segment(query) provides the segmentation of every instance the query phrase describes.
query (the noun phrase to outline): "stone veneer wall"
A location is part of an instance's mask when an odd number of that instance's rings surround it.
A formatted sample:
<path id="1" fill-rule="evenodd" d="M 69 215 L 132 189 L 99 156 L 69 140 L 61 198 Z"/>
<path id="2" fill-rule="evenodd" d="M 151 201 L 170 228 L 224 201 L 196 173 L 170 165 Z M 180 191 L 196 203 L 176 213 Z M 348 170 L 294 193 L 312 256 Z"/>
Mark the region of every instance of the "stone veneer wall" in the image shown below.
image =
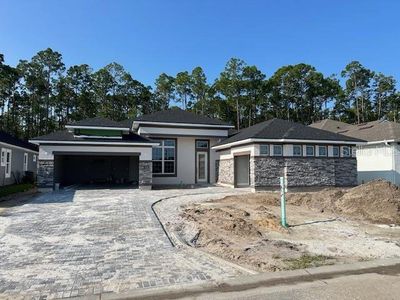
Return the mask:
<path id="1" fill-rule="evenodd" d="M 217 160 L 216 163 L 216 173 L 215 171 L 216 177 L 216 182 L 218 183 L 225 184 L 234 185 L 234 160 L 233 158 L 231 159 Z"/>
<path id="2" fill-rule="evenodd" d="M 285 164 L 287 168 L 288 187 L 332 186 L 353 186 L 357 184 L 357 166 L 355 158 L 337 158 L 297 157 L 255 157 L 251 159 L 251 164 L 254 164 L 253 174 L 249 175 L 254 177 L 254 183 L 253 187 L 279 187 L 279 177 L 283 175 Z"/>
<path id="3" fill-rule="evenodd" d="M 39 167 L 37 172 L 37 176 L 38 186 L 41 188 L 53 188 L 54 182 L 54 160 L 39 160 Z"/>
<path id="4" fill-rule="evenodd" d="M 152 161 L 139 161 L 139 188 L 142 189 L 151 189 L 152 187 Z"/>

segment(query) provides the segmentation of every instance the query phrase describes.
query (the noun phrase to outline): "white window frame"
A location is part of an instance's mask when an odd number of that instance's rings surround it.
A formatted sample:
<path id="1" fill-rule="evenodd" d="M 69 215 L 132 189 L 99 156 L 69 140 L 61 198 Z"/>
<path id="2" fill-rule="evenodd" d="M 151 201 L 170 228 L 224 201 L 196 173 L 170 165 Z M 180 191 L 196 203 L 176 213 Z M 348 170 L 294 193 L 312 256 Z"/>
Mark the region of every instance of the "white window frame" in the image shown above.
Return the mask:
<path id="1" fill-rule="evenodd" d="M 342 152 L 342 157 L 347 157 L 345 158 L 352 157 L 351 148 L 350 146 L 342 146 L 341 151 L 342 149 L 341 154 Z M 348 149 L 348 155 L 345 155 L 345 149 Z"/>
<path id="2" fill-rule="evenodd" d="M 292 155 L 295 157 L 302 157 L 303 155 L 303 147 L 304 146 L 300 145 L 295 144 L 297 145 L 293 145 Z M 295 154 L 295 147 L 299 147 L 300 149 L 300 154 Z"/>
<path id="3" fill-rule="evenodd" d="M 33 162 L 36 162 L 37 160 L 37 155 L 35 154 L 33 154 Z"/>
<path id="4" fill-rule="evenodd" d="M 274 144 L 272 148 L 273 152 L 273 156 L 283 156 L 283 145 L 275 144 Z M 280 154 L 276 154 L 275 151 L 275 147 L 279 147 L 281 149 Z"/>
<path id="5" fill-rule="evenodd" d="M 23 171 L 28 171 L 28 157 L 29 159 L 28 153 L 24 153 L 23 169 Z"/>
<path id="6" fill-rule="evenodd" d="M 265 156 L 269 156 L 270 154 L 270 145 L 268 144 L 261 144 L 260 147 L 260 155 Z M 263 148 L 267 150 L 267 151 L 263 153 L 262 148 L 263 150 Z"/>
<path id="7" fill-rule="evenodd" d="M 12 150 L 10 149 L 6 149 L 6 153 L 5 166 L 5 178 L 9 178 L 11 177 L 12 163 Z M 7 159 L 8 153 L 9 155 L 9 162 Z"/>
<path id="8" fill-rule="evenodd" d="M 327 157 L 328 155 L 328 149 L 326 145 L 318 145 L 318 156 L 321 157 Z M 321 155 L 320 150 L 321 149 L 325 149 L 325 154 L 323 155 Z"/>
<path id="9" fill-rule="evenodd" d="M 161 175 L 162 176 L 175 176 L 177 173 L 177 166 L 176 162 L 177 158 L 177 153 L 176 149 L 177 145 L 177 141 L 178 140 L 165 138 L 166 139 L 158 139 L 156 140 L 160 142 L 160 146 L 153 146 L 153 148 L 156 148 L 161 149 L 162 153 L 161 160 L 152 158 L 152 162 L 161 162 L 161 173 L 151 173 L 155 176 Z M 174 149 L 174 160 L 165 160 L 165 149 Z M 165 172 L 165 168 L 164 166 L 165 162 L 173 162 L 174 166 L 174 172 Z M 174 142 L 174 146 L 167 146 L 165 145 L 165 141 L 172 141 Z"/>
<path id="10" fill-rule="evenodd" d="M 340 147 L 338 146 L 332 146 L 332 156 L 335 157 L 340 157 Z M 335 149 L 337 149 L 337 153 L 335 156 Z"/>
<path id="11" fill-rule="evenodd" d="M 1 148 L 1 165 L 3 168 L 6 164 L 6 155 L 7 149 L 5 148 Z"/>
<path id="12" fill-rule="evenodd" d="M 310 157 L 314 157 L 315 155 L 315 146 L 313 145 L 306 145 L 306 150 L 305 156 Z M 308 152 L 307 149 L 310 147 L 312 147 L 313 151 L 313 153 L 314 154 L 310 155 L 306 152 Z"/>

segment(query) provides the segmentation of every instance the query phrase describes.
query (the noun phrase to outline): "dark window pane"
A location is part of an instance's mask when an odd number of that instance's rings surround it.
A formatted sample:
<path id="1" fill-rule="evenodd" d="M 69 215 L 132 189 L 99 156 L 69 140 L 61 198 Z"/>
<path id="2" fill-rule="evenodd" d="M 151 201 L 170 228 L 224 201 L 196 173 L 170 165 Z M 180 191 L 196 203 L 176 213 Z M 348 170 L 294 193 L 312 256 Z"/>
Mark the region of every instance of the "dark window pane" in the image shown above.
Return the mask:
<path id="1" fill-rule="evenodd" d="M 173 148 L 165 148 L 164 151 L 164 160 L 174 160 L 175 158 L 175 149 Z"/>
<path id="2" fill-rule="evenodd" d="M 155 174 L 162 173 L 162 162 L 157 161 L 153 161 L 153 173 Z"/>
<path id="3" fill-rule="evenodd" d="M 314 146 L 306 146 L 306 155 L 309 156 L 314 156 Z"/>
<path id="4" fill-rule="evenodd" d="M 319 156 L 327 156 L 327 148 L 324 146 L 319 146 Z"/>
<path id="5" fill-rule="evenodd" d="M 164 146 L 175 146 L 175 140 L 164 140 Z"/>
<path id="6" fill-rule="evenodd" d="M 302 146 L 298 145 L 294 145 L 293 148 L 293 155 L 296 156 L 301 156 L 302 154 Z"/>
<path id="7" fill-rule="evenodd" d="M 340 153 L 339 152 L 339 147 L 338 146 L 334 146 L 333 149 L 333 156 L 335 157 L 339 157 Z"/>
<path id="8" fill-rule="evenodd" d="M 273 145 L 273 155 L 276 156 L 281 156 L 282 154 L 282 145 Z"/>
<path id="9" fill-rule="evenodd" d="M 196 148 L 200 148 L 207 149 L 208 147 L 208 141 L 196 141 Z"/>
<path id="10" fill-rule="evenodd" d="M 165 163 L 164 161 L 164 173 L 174 173 L 175 168 L 174 165 L 175 167 L 175 162 L 170 162 L 166 161 Z"/>
<path id="11" fill-rule="evenodd" d="M 269 155 L 269 145 L 260 145 L 260 154 L 263 155 Z"/>
<path id="12" fill-rule="evenodd" d="M 152 160 L 162 160 L 162 148 L 153 148 L 152 151 Z"/>

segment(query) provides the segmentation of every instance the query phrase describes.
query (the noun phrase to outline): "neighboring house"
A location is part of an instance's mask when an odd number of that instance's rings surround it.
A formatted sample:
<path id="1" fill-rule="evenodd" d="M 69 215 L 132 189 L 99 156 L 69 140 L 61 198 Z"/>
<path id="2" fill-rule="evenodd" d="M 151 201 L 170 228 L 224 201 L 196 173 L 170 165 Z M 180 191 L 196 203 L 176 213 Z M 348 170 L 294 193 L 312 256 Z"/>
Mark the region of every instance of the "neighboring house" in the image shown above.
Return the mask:
<path id="1" fill-rule="evenodd" d="M 357 183 L 355 158 L 351 157 L 351 147 L 363 141 L 285 121 L 274 119 L 243 130 L 238 133 L 232 132 L 233 126 L 222 121 L 178 109 L 172 109 L 142 116 L 132 121 L 116 122 L 102 118 L 87 119 L 66 126 L 66 130 L 35 138 L 31 142 L 40 145 L 38 179 L 42 187 L 53 187 L 55 182 L 65 186 L 77 183 L 130 183 L 149 190 L 152 186 L 209 184 L 218 183 L 235 186 L 268 187 L 277 185 L 286 164 L 290 186 L 353 185 Z M 300 156 L 296 156 L 299 148 Z"/>
<path id="2" fill-rule="evenodd" d="M 384 120 L 370 122 L 357 125 L 353 125 L 329 119 L 324 120 L 311 124 L 310 127 L 317 128 L 345 135 L 350 137 L 359 138 L 367 141 L 366 145 L 359 145 L 357 148 L 357 159 L 358 179 L 359 183 L 367 182 L 376 179 L 384 179 L 400 186 L 400 124 Z"/>
<path id="3" fill-rule="evenodd" d="M 27 171 L 31 172 L 35 175 L 37 170 L 38 158 L 38 146 L 14 137 L 7 133 L 0 130 L 1 161 L 0 166 L 0 186 L 8 185 L 20 182 Z"/>
<path id="4" fill-rule="evenodd" d="M 244 186 L 250 186 L 256 189 L 275 188 L 279 186 L 279 177 L 286 175 L 288 187 L 335 186 L 352 186 L 357 184 L 356 158 L 352 156 L 352 148 L 359 144 L 363 144 L 362 140 L 322 130 L 311 128 L 301 124 L 279 119 L 272 119 L 242 130 L 237 134 L 220 142 L 211 149 L 218 151 L 219 157 L 217 168 L 217 182 L 237 187 Z"/>

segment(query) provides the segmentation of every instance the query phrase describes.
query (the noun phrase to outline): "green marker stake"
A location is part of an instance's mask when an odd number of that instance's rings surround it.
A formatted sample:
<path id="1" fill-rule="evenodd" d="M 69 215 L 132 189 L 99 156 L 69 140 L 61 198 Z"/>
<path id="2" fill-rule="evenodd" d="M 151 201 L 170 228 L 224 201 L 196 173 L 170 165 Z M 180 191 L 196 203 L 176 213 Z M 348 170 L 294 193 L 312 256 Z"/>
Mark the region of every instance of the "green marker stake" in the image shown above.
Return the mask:
<path id="1" fill-rule="evenodd" d="M 285 195 L 286 191 L 285 182 L 285 177 L 280 177 L 281 196 L 281 225 L 286 228 L 288 227 L 286 220 L 286 199 Z"/>

